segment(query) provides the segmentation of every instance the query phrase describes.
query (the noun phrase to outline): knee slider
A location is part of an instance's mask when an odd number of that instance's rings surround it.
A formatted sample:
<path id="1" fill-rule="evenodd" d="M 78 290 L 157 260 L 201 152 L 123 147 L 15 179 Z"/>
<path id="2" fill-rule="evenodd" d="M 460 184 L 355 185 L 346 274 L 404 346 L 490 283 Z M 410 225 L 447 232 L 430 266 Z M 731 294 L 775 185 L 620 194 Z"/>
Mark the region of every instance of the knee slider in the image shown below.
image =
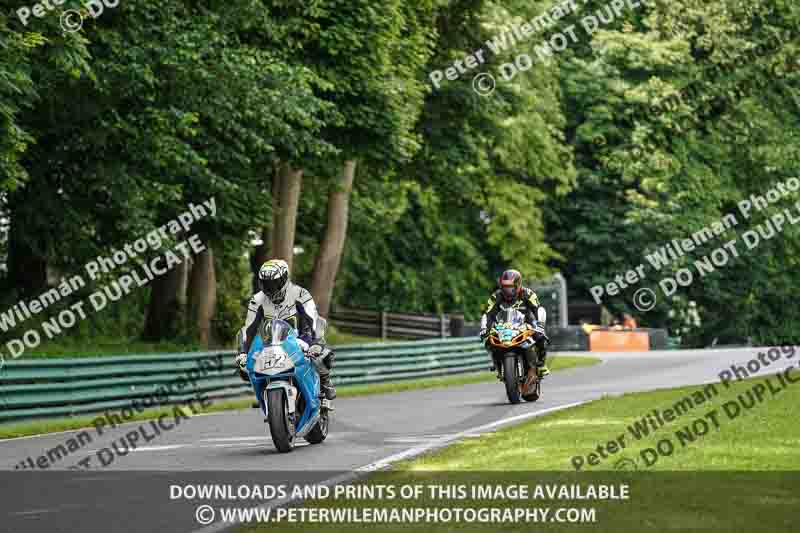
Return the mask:
<path id="1" fill-rule="evenodd" d="M 315 367 L 317 371 L 321 376 L 329 374 L 329 370 L 324 361 L 322 357 L 312 358 Z"/>

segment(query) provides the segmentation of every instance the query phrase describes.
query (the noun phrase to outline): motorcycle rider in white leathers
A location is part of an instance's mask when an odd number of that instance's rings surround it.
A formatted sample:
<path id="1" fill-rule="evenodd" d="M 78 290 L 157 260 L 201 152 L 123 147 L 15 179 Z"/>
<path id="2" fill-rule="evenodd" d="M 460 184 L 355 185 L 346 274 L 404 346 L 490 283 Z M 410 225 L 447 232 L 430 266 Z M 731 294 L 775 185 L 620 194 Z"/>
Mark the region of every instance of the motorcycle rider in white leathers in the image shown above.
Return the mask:
<path id="1" fill-rule="evenodd" d="M 333 400 L 336 396 L 336 391 L 330 380 L 330 371 L 333 361 L 333 353 L 329 350 L 309 349 L 310 344 L 319 344 L 323 340 L 315 338 L 315 325 L 319 317 L 316 305 L 310 293 L 305 288 L 290 282 L 288 265 L 284 260 L 269 260 L 261 266 L 258 276 L 260 290 L 249 300 L 247 317 L 244 326 L 240 332 L 239 354 L 235 360 L 241 376 L 244 380 L 249 381 L 245 368 L 248 352 L 262 320 L 283 319 L 297 329 L 299 336 L 298 342 L 305 352 L 310 354 L 320 376 L 321 388 L 326 399 Z"/>

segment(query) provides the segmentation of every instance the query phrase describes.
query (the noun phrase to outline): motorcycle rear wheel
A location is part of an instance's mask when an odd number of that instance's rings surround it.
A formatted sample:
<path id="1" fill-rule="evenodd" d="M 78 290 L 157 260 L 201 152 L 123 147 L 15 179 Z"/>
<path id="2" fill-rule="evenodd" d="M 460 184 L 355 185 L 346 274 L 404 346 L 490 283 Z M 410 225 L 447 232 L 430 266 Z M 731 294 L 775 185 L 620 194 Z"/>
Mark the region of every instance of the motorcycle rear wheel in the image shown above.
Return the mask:
<path id="1" fill-rule="evenodd" d="M 518 370 L 517 356 L 508 356 L 504 358 L 503 365 L 504 379 L 507 396 L 510 403 L 517 404 L 521 402 L 519 388 L 520 378 Z"/>
<path id="2" fill-rule="evenodd" d="M 286 396 L 283 389 L 269 389 L 265 392 L 268 409 L 268 419 L 271 436 L 274 444 L 279 452 L 284 453 L 290 452 L 294 447 L 294 424 L 290 421 Z"/>
<path id="3" fill-rule="evenodd" d="M 318 421 L 315 425 L 313 429 L 309 432 L 305 438 L 310 444 L 317 444 L 321 443 L 326 439 L 328 432 L 329 421 L 327 413 L 322 413 Z"/>
<path id="4" fill-rule="evenodd" d="M 541 378 L 538 378 L 534 387 L 534 391 L 528 394 L 522 396 L 525 401 L 530 402 L 535 402 L 540 398 L 541 394 Z"/>

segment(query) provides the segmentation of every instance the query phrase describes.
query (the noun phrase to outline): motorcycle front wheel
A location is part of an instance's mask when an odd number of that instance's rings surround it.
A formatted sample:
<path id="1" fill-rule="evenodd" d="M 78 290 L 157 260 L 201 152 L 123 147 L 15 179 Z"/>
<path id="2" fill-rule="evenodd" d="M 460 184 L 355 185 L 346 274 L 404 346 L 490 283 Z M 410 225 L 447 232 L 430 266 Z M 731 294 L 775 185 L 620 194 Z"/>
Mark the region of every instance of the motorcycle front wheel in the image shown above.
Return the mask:
<path id="1" fill-rule="evenodd" d="M 294 425 L 292 420 L 290 420 L 286 396 L 282 388 L 276 389 L 267 389 L 265 393 L 268 410 L 268 419 L 271 436 L 274 444 L 280 453 L 285 453 L 290 452 L 294 447 Z"/>
<path id="2" fill-rule="evenodd" d="M 520 379 L 516 355 L 505 356 L 503 363 L 504 379 L 508 399 L 510 403 L 517 404 L 521 402 L 519 386 Z"/>

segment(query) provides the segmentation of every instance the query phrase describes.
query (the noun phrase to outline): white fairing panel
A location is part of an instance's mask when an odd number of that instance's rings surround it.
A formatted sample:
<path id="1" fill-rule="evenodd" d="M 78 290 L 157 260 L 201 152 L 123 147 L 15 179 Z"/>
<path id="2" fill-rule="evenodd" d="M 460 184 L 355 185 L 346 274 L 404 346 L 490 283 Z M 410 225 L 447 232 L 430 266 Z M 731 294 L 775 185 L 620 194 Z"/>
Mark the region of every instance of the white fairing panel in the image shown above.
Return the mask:
<path id="1" fill-rule="evenodd" d="M 280 346 L 270 346 L 260 351 L 255 357 L 254 368 L 255 372 L 266 375 L 275 375 L 287 371 L 295 366 L 292 360 Z"/>

